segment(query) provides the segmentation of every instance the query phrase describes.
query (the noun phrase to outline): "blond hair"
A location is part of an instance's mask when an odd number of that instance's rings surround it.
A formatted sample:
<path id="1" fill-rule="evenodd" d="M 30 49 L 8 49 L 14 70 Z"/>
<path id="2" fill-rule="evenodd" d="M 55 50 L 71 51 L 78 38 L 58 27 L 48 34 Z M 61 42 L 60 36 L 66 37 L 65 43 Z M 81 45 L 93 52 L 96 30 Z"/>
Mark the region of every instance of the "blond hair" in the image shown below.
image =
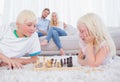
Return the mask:
<path id="1" fill-rule="evenodd" d="M 30 21 L 31 22 L 38 19 L 36 17 L 35 15 L 32 11 L 28 10 L 24 10 L 18 14 L 16 21 L 16 23 L 23 24 L 26 22 L 24 21 Z"/>
<path id="2" fill-rule="evenodd" d="M 86 25 L 88 30 L 90 34 L 94 36 L 95 40 L 94 41 L 94 45 L 97 50 L 99 49 L 100 45 L 101 42 L 106 41 L 108 45 L 110 50 L 110 54 L 113 55 L 117 54 L 116 53 L 116 50 L 115 45 L 107 29 L 102 21 L 99 16 L 93 13 L 88 13 L 90 14 L 87 14 L 82 17 L 78 20 L 78 24 L 82 23 Z"/>
<path id="3" fill-rule="evenodd" d="M 57 19 L 55 22 L 52 18 L 52 16 L 51 17 L 50 26 L 59 26 L 58 16 L 56 12 L 53 12 L 52 15 L 54 14 L 56 15 Z"/>

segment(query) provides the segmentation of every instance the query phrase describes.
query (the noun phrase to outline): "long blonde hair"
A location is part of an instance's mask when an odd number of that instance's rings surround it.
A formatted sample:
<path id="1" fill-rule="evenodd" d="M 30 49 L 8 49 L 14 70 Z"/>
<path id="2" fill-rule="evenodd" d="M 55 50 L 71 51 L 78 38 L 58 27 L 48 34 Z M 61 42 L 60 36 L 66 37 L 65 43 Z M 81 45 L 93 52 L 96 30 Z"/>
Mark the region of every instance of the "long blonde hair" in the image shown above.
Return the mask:
<path id="1" fill-rule="evenodd" d="M 117 54 L 116 53 L 116 50 L 115 45 L 107 29 L 102 21 L 99 16 L 93 13 L 88 13 L 90 14 L 87 14 L 82 17 L 78 20 L 78 24 L 82 23 L 86 25 L 88 30 L 90 34 L 94 36 L 95 40 L 94 41 L 95 44 L 94 45 L 97 50 L 99 49 L 101 42 L 106 41 L 108 44 L 110 50 L 110 54 L 113 55 Z"/>
<path id="2" fill-rule="evenodd" d="M 56 12 L 53 12 L 51 16 L 50 26 L 59 26 L 58 16 Z M 56 15 L 56 20 L 54 21 L 52 17 L 54 15 Z"/>

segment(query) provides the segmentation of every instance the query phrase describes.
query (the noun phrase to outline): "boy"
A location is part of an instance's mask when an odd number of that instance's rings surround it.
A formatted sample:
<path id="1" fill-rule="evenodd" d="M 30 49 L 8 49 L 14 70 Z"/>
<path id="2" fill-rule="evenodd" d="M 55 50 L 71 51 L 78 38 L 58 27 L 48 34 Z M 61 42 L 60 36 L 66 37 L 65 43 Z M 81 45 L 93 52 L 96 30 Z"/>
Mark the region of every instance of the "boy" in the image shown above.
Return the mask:
<path id="1" fill-rule="evenodd" d="M 9 26 L 5 27 L 1 27 L 0 34 L 0 60 L 2 60 L 1 65 L 6 64 L 11 68 L 11 67 L 16 68 L 21 68 L 22 66 L 22 65 L 30 63 L 34 63 L 38 58 L 37 59 L 36 55 L 40 54 L 41 51 L 39 39 L 37 33 L 35 32 L 36 30 L 36 25 L 37 19 L 35 15 L 32 11 L 26 10 L 22 11 L 18 16 L 16 22 L 16 27 L 18 28 L 8 27 Z M 26 55 L 29 56 L 31 56 L 31 58 L 25 59 L 19 58 Z"/>

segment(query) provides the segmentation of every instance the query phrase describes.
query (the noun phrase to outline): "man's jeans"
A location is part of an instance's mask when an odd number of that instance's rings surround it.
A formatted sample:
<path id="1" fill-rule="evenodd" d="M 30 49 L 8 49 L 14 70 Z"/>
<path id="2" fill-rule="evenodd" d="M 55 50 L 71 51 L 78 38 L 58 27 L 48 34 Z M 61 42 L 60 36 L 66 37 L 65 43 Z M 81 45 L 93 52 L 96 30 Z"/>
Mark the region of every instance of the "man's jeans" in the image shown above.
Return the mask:
<path id="1" fill-rule="evenodd" d="M 38 33 L 38 37 L 44 36 L 44 34 L 40 32 L 36 32 Z"/>

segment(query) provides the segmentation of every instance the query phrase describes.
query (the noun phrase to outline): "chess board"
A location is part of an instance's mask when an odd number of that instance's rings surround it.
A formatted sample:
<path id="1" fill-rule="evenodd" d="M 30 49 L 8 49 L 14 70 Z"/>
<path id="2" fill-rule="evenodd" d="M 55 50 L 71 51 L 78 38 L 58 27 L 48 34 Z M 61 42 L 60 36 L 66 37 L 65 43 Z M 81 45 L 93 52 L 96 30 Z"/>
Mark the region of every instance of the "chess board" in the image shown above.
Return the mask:
<path id="1" fill-rule="evenodd" d="M 45 56 L 43 57 L 39 57 L 39 59 L 34 65 L 34 70 L 38 71 L 39 70 L 79 70 L 82 68 L 79 68 L 76 64 L 75 66 L 75 62 L 77 62 L 77 60 L 76 56 L 55 56 L 49 57 Z"/>

